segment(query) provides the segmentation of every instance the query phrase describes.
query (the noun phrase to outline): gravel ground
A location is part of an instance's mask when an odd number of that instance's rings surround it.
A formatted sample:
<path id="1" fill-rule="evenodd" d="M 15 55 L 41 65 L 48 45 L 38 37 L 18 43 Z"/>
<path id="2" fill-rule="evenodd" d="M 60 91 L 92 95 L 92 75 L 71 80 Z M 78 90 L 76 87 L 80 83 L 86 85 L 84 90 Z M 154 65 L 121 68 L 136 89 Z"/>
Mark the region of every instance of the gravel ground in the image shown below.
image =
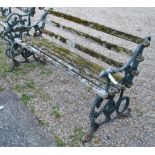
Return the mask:
<path id="1" fill-rule="evenodd" d="M 96 133 L 92 142 L 86 144 L 86 146 L 155 146 L 155 97 L 155 81 L 154 77 L 155 73 L 154 69 L 155 67 L 155 55 L 154 51 L 155 47 L 154 41 L 155 31 L 155 16 L 154 18 L 155 8 L 54 8 L 57 10 L 74 15 L 92 21 L 104 24 L 113 28 L 139 36 L 144 37 L 150 33 L 152 37 L 151 46 L 144 51 L 145 61 L 141 63 L 139 68 L 140 72 L 139 76 L 135 78 L 133 87 L 125 93 L 130 96 L 131 102 L 130 106 L 132 110 L 132 117 L 126 119 L 116 120 L 113 122 L 100 127 L 100 128 Z M 23 85 L 29 80 L 33 80 L 35 84 L 35 88 L 31 89 L 29 88 L 18 92 L 19 96 L 22 96 L 22 93 L 27 93 L 31 96 L 33 96 L 27 104 L 31 112 L 33 104 L 33 111 L 38 118 L 44 121 L 44 124 L 48 124 L 47 127 L 50 132 L 54 135 L 58 146 L 83 146 L 80 141 L 82 136 L 87 130 L 89 126 L 89 113 L 90 107 L 95 95 L 88 87 L 83 86 L 77 78 L 70 76 L 60 68 L 51 65 L 43 66 L 32 64 L 36 67 L 25 66 L 21 66 L 21 69 L 16 72 L 8 74 L 4 77 L 0 75 L 0 86 L 8 90 L 15 88 L 15 83 L 12 77 L 17 76 L 17 73 L 21 73 L 21 70 L 28 70 L 25 72 L 16 79 L 15 77 L 16 84 Z"/>

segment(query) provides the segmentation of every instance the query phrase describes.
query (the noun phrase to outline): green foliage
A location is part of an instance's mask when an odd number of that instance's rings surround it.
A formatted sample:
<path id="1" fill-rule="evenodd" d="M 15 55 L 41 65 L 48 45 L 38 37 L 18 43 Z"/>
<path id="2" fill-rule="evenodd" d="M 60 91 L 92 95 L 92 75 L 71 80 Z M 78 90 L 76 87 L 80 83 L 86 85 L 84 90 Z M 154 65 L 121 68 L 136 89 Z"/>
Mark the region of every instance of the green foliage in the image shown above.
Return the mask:
<path id="1" fill-rule="evenodd" d="M 84 133 L 82 129 L 83 128 L 76 128 L 72 131 L 74 132 L 69 136 L 69 145 L 73 147 L 75 146 L 77 146 L 75 147 L 80 146 Z"/>
<path id="2" fill-rule="evenodd" d="M 88 92 L 91 92 L 92 90 L 92 86 L 90 85 L 89 84 L 86 88 Z"/>
<path id="3" fill-rule="evenodd" d="M 0 68 L 1 66 L 0 71 L 0 75 L 2 76 L 6 76 L 8 74 L 8 70 L 9 66 L 7 62 L 7 60 L 5 54 L 5 49 L 1 44 L 0 47 Z"/>
<path id="4" fill-rule="evenodd" d="M 26 87 L 30 89 L 35 89 L 35 82 L 32 80 L 30 80 L 26 82 Z"/>
<path id="5" fill-rule="evenodd" d="M 39 69 L 40 67 L 40 74 L 47 75 L 47 76 L 51 74 L 52 74 L 52 70 L 45 65 L 44 64 L 40 64 Z"/>
<path id="6" fill-rule="evenodd" d="M 58 106 L 53 106 L 52 109 L 51 115 L 58 119 L 59 118 L 61 118 L 61 115 L 60 110 Z"/>
<path id="7" fill-rule="evenodd" d="M 20 98 L 23 103 L 27 105 L 28 103 L 31 99 L 31 97 L 30 96 L 26 94 L 22 94 L 21 98 Z"/>
<path id="8" fill-rule="evenodd" d="M 17 84 L 14 86 L 14 90 L 18 92 L 22 92 L 25 88 L 25 86 L 21 84 Z"/>
<path id="9" fill-rule="evenodd" d="M 25 79 L 25 75 L 28 74 L 36 68 L 38 64 L 36 63 L 24 63 L 26 64 L 22 64 L 17 68 L 11 72 L 10 71 L 9 76 L 11 76 L 12 80 L 16 80 L 21 79 L 19 78 Z"/>
<path id="10" fill-rule="evenodd" d="M 40 126 L 44 126 L 48 127 L 49 125 L 49 123 L 44 120 L 39 119 L 38 122 L 38 123 Z"/>
<path id="11" fill-rule="evenodd" d="M 3 92 L 5 89 L 4 88 L 0 86 L 0 92 Z"/>
<path id="12" fill-rule="evenodd" d="M 35 109 L 34 105 L 31 104 L 30 107 L 30 111 L 33 113 L 35 113 Z"/>
<path id="13" fill-rule="evenodd" d="M 54 138 L 56 143 L 58 147 L 62 147 L 66 146 L 65 142 L 58 136 L 56 135 L 54 135 Z"/>
<path id="14" fill-rule="evenodd" d="M 41 88 L 42 87 L 37 86 L 35 90 L 35 94 L 39 95 L 39 96 L 41 100 L 46 102 L 47 101 L 50 99 L 50 95 Z"/>

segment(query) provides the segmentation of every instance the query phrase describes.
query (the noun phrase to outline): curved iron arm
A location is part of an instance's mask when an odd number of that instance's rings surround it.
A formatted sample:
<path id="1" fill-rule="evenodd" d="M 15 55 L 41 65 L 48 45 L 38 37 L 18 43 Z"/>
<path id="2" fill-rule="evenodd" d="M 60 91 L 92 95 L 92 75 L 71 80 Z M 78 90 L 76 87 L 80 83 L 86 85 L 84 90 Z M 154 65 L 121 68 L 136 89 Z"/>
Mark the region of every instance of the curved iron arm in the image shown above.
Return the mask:
<path id="1" fill-rule="evenodd" d="M 19 32 L 21 36 L 20 39 L 22 39 L 22 33 L 24 32 L 28 32 L 33 28 L 36 30 L 34 31 L 40 30 L 40 32 L 43 27 L 44 29 L 45 23 L 45 22 L 48 12 L 46 9 L 43 14 L 39 20 L 35 23 L 34 24 L 29 26 L 30 25 L 25 25 L 26 20 L 21 18 L 23 17 L 23 16 L 17 13 L 12 13 L 7 19 L 6 24 L 7 24 L 4 28 L 3 32 L 1 32 L 1 36 L 3 34 L 4 39 L 6 40 L 6 38 L 7 38 L 11 39 L 12 42 L 16 37 L 16 36 L 12 39 L 10 37 L 11 36 L 15 33 Z M 11 17 L 13 17 L 13 16 L 17 16 L 18 18 L 19 19 L 15 18 L 12 20 L 14 21 L 10 21 Z M 41 26 L 38 25 L 41 23 Z"/>
<path id="2" fill-rule="evenodd" d="M 108 91 L 109 87 L 111 82 L 116 85 L 121 84 L 127 86 L 125 87 L 130 87 L 132 84 L 133 77 L 137 74 L 138 74 L 138 73 L 137 69 L 140 62 L 143 61 L 143 57 L 142 55 L 144 48 L 149 46 L 150 44 L 151 38 L 150 36 L 145 38 L 144 37 L 144 41 L 143 43 L 138 45 L 134 51 L 133 49 L 132 55 L 128 62 L 121 67 L 119 68 L 108 68 L 107 70 L 103 70 L 99 75 L 100 78 L 105 78 L 107 82 L 106 87 L 106 91 Z M 111 75 L 121 72 L 125 71 L 123 72 L 125 72 L 125 76 L 121 81 L 117 82 L 113 76 Z M 129 82 L 128 84 L 130 85 L 127 85 L 127 83 L 128 81 Z"/>
<path id="3" fill-rule="evenodd" d="M 134 76 L 138 75 L 138 71 L 137 71 L 139 63 L 144 60 L 143 53 L 144 48 L 150 45 L 151 37 L 146 37 L 143 42 L 142 44 L 138 45 L 136 49 L 134 50 L 133 51 L 132 55 L 128 62 L 123 65 L 122 67 L 118 68 L 109 68 L 106 70 L 101 72 L 99 76 L 101 78 L 105 78 L 106 82 L 105 88 L 98 92 L 96 92 L 96 96 L 93 104 L 92 105 L 89 117 L 90 117 L 90 122 L 91 124 L 90 129 L 83 139 L 83 143 L 90 141 L 93 137 L 93 133 L 99 129 L 100 125 L 102 125 L 111 121 L 112 119 L 119 118 L 127 117 L 131 116 L 130 111 L 131 113 L 131 109 L 129 107 L 130 99 L 129 97 L 124 95 L 124 91 L 126 87 L 129 88 L 132 84 L 132 83 Z M 124 71 L 125 75 L 118 83 L 112 75 Z M 116 117 L 112 118 L 111 114 L 115 112 L 116 112 Z M 105 118 L 103 120 L 99 121 L 99 117 Z M 119 97 L 117 98 L 115 93 L 119 93 Z M 112 83 L 114 84 L 112 86 L 111 82 Z"/>

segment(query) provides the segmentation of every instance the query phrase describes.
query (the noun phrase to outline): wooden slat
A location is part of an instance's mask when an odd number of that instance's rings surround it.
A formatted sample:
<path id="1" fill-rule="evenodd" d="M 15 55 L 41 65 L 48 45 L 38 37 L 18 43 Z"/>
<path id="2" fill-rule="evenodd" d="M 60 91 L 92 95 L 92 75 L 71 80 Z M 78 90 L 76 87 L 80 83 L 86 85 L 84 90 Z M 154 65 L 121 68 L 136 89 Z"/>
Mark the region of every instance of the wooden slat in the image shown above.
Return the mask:
<path id="1" fill-rule="evenodd" d="M 98 23 L 88 21 L 84 19 L 81 19 L 81 18 L 66 14 L 61 12 L 55 11 L 51 9 L 48 12 L 53 15 L 67 20 L 77 23 L 81 25 L 83 25 L 96 30 L 104 32 L 117 37 L 133 42 L 139 44 L 143 42 L 144 40 L 144 39 L 134 35 L 130 34 L 120 31 L 117 30 L 106 26 Z"/>
<path id="2" fill-rule="evenodd" d="M 71 27 L 66 26 L 51 20 L 51 22 L 53 25 L 54 26 L 58 28 L 59 28 L 69 31 L 69 32 L 74 33 L 89 40 L 94 42 L 110 50 L 112 50 L 119 53 L 124 53 L 128 55 L 130 55 L 132 52 L 133 51 L 128 49 L 117 45 L 109 42 L 105 40 L 101 40 L 100 38 L 95 37 L 91 35 L 77 30 Z"/>
<path id="3" fill-rule="evenodd" d="M 82 74 L 90 76 L 92 78 L 96 78 L 94 79 L 101 81 L 99 82 L 104 82 L 104 80 L 98 79 L 98 76 L 101 71 L 105 69 L 104 67 L 96 64 L 87 60 L 80 56 L 70 51 L 69 50 L 59 46 L 52 42 L 50 42 L 46 39 L 37 39 L 31 38 L 29 42 L 29 37 L 28 39 L 24 39 L 24 41 L 25 41 L 32 46 L 35 46 L 41 49 L 42 49 L 50 54 L 54 55 L 65 61 L 71 65 L 76 68 L 80 71 L 80 74 Z M 115 75 L 115 78 L 118 80 L 122 79 L 121 78 L 121 76 L 117 75 Z"/>
<path id="4" fill-rule="evenodd" d="M 116 60 L 114 60 L 102 54 L 98 53 L 97 52 L 93 50 L 83 46 L 79 44 L 75 43 L 75 47 L 73 47 L 83 52 L 84 53 L 89 55 L 100 60 L 101 60 L 106 63 L 112 66 L 116 67 L 120 67 L 124 64 L 120 62 L 119 62 Z M 52 36 L 50 37 L 55 37 L 55 39 L 57 39 L 61 42 L 65 44 L 69 44 L 66 42 L 69 40 L 59 35 L 55 34 L 55 33 L 44 29 L 42 32 L 47 35 Z"/>

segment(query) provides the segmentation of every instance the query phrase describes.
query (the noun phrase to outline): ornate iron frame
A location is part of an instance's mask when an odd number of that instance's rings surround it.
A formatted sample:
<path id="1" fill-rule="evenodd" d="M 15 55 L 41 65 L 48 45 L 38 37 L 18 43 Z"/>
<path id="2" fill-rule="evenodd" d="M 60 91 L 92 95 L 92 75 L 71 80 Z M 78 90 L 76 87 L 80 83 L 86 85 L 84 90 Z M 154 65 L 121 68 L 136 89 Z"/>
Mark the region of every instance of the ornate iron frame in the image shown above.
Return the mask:
<path id="1" fill-rule="evenodd" d="M 11 7 L 0 7 L 0 10 L 2 14 L 2 16 L 9 16 L 7 15 L 11 14 Z"/>
<path id="2" fill-rule="evenodd" d="M 100 91 L 96 91 L 96 95 L 94 103 L 92 105 L 90 113 L 90 122 L 91 124 L 90 129 L 83 139 L 83 143 L 90 141 L 93 136 L 94 132 L 97 131 L 100 126 L 104 124 L 113 120 L 114 119 L 124 117 L 129 117 L 131 110 L 129 107 L 130 101 L 129 97 L 124 95 L 124 91 L 132 86 L 134 77 L 139 74 L 138 69 L 139 63 L 144 60 L 143 52 L 144 48 L 150 46 L 151 37 L 146 37 L 143 43 L 139 44 L 135 50 L 133 50 L 132 55 L 128 62 L 119 68 L 110 68 L 101 72 L 99 76 L 100 78 L 104 78 L 106 81 L 106 85 L 104 85 Z M 33 55 L 36 61 L 37 60 L 33 52 L 24 48 L 17 44 L 16 40 L 18 39 L 22 40 L 23 35 L 29 35 L 30 30 L 34 29 L 35 31 L 34 36 L 41 36 L 45 25 L 45 22 L 48 12 L 49 11 L 45 10 L 41 18 L 37 23 L 33 24 L 31 22 L 31 17 L 34 16 L 35 8 L 29 8 L 26 14 L 22 15 L 15 13 L 11 13 L 8 17 L 6 22 L 6 26 L 4 27 L 4 31 L 0 32 L 1 37 L 8 42 L 8 47 L 6 51 L 6 55 L 13 60 L 13 65 L 12 69 L 18 66 L 20 62 L 16 61 L 16 56 L 20 55 L 26 60 L 23 62 L 28 62 L 28 58 Z M 124 77 L 120 81 L 116 81 L 112 74 L 123 73 Z M 111 116 L 115 111 L 117 115 L 112 119 Z M 101 121 L 98 120 L 102 115 L 105 119 Z M 27 20 L 23 17 L 28 16 Z M 123 106 L 121 110 L 122 104 Z"/>
<path id="3" fill-rule="evenodd" d="M 34 58 L 36 59 L 35 55 L 31 52 L 17 44 L 15 40 L 20 39 L 21 41 L 24 35 L 30 36 L 29 35 L 31 34 L 29 34 L 32 29 L 34 29 L 34 35 L 35 37 L 42 36 L 42 30 L 44 29 L 46 17 L 47 17 L 48 11 L 46 10 L 44 10 L 44 12 L 40 19 L 36 23 L 32 24 L 30 19 L 29 17 L 32 16 L 32 10 L 35 10 L 35 8 L 31 9 L 30 8 L 30 12 L 26 14 L 22 15 L 17 13 L 11 13 L 7 18 L 6 25 L 4 25 L 4 30 L 0 32 L 0 36 L 7 42 L 8 46 L 7 50 L 6 51 L 6 55 L 11 59 L 12 59 L 13 64 L 11 68 L 11 71 L 17 67 L 18 65 L 19 67 L 19 63 L 28 62 L 28 58 L 33 55 Z M 18 56 L 21 55 L 25 60 L 20 62 L 16 60 L 17 55 Z M 25 19 L 25 15 L 26 17 L 28 16 L 28 19 Z"/>
<path id="4" fill-rule="evenodd" d="M 83 139 L 83 142 L 87 142 L 90 141 L 93 136 L 93 134 L 100 126 L 113 120 L 113 119 L 125 117 L 129 117 L 130 115 L 131 109 L 127 107 L 129 107 L 130 100 L 128 96 L 124 96 L 124 90 L 125 92 L 126 88 L 130 88 L 133 84 L 133 81 L 134 77 L 138 75 L 139 73 L 138 69 L 139 63 L 143 61 L 144 59 L 143 52 L 144 48 L 149 46 L 150 45 L 151 37 L 146 37 L 143 43 L 137 46 L 137 47 L 133 52 L 131 57 L 127 63 L 125 64 L 120 68 L 110 68 L 101 72 L 99 76 L 100 78 L 104 78 L 106 81 L 106 86 L 105 84 L 104 89 L 102 92 L 98 92 L 95 98 L 95 100 L 91 108 L 90 115 L 90 121 L 91 125 L 90 129 Z M 120 81 L 116 81 L 114 77 L 111 75 L 122 72 L 120 73 L 124 72 L 124 76 Z M 100 115 L 104 115 L 105 119 L 103 121 L 97 122 L 98 117 L 102 116 Z M 115 111 L 117 115 L 112 119 L 111 116 Z M 116 94 L 120 95 L 119 96 L 116 100 Z M 125 102 L 124 106 L 123 102 Z M 123 105 L 122 109 L 121 105 Z M 105 104 L 104 103 L 105 100 Z"/>

